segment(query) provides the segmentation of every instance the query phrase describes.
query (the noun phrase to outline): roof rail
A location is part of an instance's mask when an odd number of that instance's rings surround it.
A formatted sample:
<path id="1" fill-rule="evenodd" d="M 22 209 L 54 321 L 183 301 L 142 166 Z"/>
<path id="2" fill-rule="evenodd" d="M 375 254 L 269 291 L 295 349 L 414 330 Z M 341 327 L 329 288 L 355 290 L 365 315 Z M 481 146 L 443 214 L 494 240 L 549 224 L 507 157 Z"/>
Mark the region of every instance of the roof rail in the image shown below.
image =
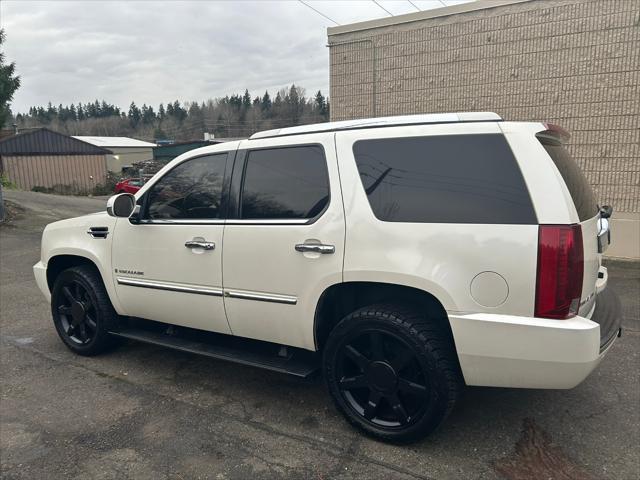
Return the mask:
<path id="1" fill-rule="evenodd" d="M 263 131 L 253 134 L 249 139 L 258 139 L 312 133 L 326 132 L 367 128 L 375 128 L 408 125 L 449 123 L 500 121 L 503 119 L 497 114 L 492 112 L 459 112 L 457 113 L 442 113 L 396 116 L 382 117 L 350 120 L 303 125 Z"/>

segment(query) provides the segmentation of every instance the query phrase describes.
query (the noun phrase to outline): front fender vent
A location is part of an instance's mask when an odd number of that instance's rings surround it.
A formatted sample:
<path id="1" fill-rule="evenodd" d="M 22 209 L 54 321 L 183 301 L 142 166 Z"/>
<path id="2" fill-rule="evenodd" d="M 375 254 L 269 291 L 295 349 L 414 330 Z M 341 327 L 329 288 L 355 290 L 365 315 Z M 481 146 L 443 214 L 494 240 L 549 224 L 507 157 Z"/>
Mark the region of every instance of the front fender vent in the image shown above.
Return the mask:
<path id="1" fill-rule="evenodd" d="M 93 238 L 106 239 L 109 232 L 109 231 L 108 227 L 90 227 L 88 231 L 87 230 L 87 234 L 91 235 Z"/>

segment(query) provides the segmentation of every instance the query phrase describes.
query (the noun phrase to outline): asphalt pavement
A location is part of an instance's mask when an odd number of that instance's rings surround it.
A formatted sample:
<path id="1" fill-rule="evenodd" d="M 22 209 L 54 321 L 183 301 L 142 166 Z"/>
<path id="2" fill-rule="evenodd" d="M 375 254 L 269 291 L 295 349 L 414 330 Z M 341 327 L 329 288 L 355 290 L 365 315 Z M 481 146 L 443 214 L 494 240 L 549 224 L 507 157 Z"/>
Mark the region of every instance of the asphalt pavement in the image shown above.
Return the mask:
<path id="1" fill-rule="evenodd" d="M 287 376 L 132 342 L 108 354 L 91 358 L 75 356 L 59 341 L 51 321 L 49 307 L 34 283 L 31 266 L 39 260 L 40 235 L 46 223 L 62 218 L 104 209 L 105 200 L 8 191 L 4 197 L 15 204 L 12 221 L 0 227 L 0 475 L 4 479 L 78 478 L 117 479 L 257 479 L 268 478 L 303 479 L 529 479 L 636 479 L 640 477 L 640 360 L 640 263 L 608 262 L 611 286 L 622 296 L 625 332 L 595 372 L 578 387 L 566 391 L 469 388 L 444 427 L 426 440 L 409 446 L 393 446 L 370 440 L 352 429 L 335 410 L 320 379 L 301 381 Z"/>

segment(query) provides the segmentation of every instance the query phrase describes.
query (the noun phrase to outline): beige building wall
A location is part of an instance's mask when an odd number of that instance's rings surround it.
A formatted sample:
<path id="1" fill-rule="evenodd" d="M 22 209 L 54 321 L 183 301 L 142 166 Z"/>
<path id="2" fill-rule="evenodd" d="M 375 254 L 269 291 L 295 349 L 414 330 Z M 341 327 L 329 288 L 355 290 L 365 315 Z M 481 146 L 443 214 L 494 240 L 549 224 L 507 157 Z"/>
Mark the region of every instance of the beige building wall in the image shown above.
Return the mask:
<path id="1" fill-rule="evenodd" d="M 50 188 L 58 186 L 68 186 L 80 193 L 90 193 L 96 185 L 104 184 L 106 179 L 106 172 L 105 155 L 30 155 L 8 156 L 2 155 L 0 159 L 2 170 L 9 180 L 19 188 L 25 190 L 30 190 L 35 186 Z"/>
<path id="2" fill-rule="evenodd" d="M 596 190 L 601 203 L 614 206 L 613 237 L 615 244 L 608 253 L 616 256 L 640 258 L 640 0 L 481 0 L 473 3 L 337 27 L 329 28 L 331 118 L 335 120 L 404 114 L 457 111 L 495 111 L 507 120 L 544 120 L 559 124 L 571 132 L 570 150 Z"/>

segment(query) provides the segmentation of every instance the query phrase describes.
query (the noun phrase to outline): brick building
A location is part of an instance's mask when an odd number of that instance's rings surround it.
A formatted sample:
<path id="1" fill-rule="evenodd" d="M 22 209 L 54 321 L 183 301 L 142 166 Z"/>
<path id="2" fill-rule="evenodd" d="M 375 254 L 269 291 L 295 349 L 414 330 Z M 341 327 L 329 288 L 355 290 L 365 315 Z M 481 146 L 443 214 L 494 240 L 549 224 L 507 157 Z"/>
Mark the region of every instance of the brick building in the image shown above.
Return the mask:
<path id="1" fill-rule="evenodd" d="M 640 258 L 640 0 L 482 0 L 471 3 L 336 27 L 329 28 L 331 120 L 432 112 L 461 111 L 495 111 L 508 120 L 546 120 L 561 125 L 571 132 L 570 150 L 595 188 L 602 203 L 614 205 L 614 244 L 608 253 L 614 256 Z"/>

